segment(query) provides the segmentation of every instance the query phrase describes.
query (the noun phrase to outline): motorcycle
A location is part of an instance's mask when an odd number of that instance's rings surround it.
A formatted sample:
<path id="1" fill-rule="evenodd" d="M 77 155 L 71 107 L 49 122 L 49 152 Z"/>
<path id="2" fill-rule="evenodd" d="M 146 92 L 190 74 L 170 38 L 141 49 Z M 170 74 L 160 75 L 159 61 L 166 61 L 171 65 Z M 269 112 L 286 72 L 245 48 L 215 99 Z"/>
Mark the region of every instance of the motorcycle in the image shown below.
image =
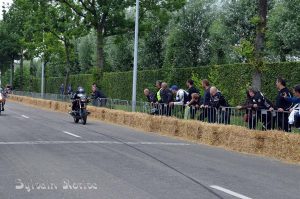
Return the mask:
<path id="1" fill-rule="evenodd" d="M 0 93 L 0 116 L 3 110 L 4 110 L 5 98 L 4 94 L 1 92 Z"/>
<path id="2" fill-rule="evenodd" d="M 87 105 L 90 101 L 87 97 L 87 96 L 82 94 L 77 96 L 79 97 L 75 99 L 73 99 L 72 103 L 73 103 L 75 107 L 70 114 L 73 118 L 75 123 L 79 123 L 79 121 L 82 121 L 82 123 L 84 126 L 87 122 L 87 116 L 91 113 L 87 111 Z"/>

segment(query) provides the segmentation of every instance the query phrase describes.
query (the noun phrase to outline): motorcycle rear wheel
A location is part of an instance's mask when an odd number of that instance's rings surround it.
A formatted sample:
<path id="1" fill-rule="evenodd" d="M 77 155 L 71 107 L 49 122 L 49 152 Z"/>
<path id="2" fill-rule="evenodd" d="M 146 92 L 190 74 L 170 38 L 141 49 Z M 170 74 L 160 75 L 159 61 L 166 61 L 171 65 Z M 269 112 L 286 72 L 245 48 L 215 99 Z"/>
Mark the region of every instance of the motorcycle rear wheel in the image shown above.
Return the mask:
<path id="1" fill-rule="evenodd" d="M 79 123 L 79 119 L 78 118 L 74 118 L 74 122 L 77 123 Z"/>
<path id="2" fill-rule="evenodd" d="M 86 116 L 82 118 L 82 124 L 85 125 L 86 125 L 87 121 L 87 116 Z"/>

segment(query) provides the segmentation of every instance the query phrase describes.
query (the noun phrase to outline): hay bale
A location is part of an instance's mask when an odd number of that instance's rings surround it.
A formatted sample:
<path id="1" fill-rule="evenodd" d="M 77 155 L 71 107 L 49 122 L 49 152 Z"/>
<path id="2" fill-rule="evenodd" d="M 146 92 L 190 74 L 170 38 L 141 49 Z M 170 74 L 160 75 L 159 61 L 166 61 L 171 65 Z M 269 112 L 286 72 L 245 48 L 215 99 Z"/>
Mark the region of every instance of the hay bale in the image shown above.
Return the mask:
<path id="1" fill-rule="evenodd" d="M 88 107 L 88 109 L 91 113 L 91 117 L 101 120 L 132 127 L 142 129 L 146 131 L 153 132 L 175 136 L 179 136 L 191 140 L 195 140 L 200 143 L 218 146 L 237 151 L 255 154 L 261 154 L 267 156 L 300 163 L 300 134 L 292 134 L 275 131 L 254 131 L 244 127 L 216 124 L 211 124 L 195 121 L 180 120 L 175 118 L 156 116 L 140 113 L 135 113 L 113 110 L 97 107 Z M 55 102 L 47 100 L 37 99 L 26 97 L 10 95 L 9 101 L 10 100 L 31 105 L 63 112 L 68 111 L 70 103 L 62 102 Z"/>
<path id="2" fill-rule="evenodd" d="M 178 129 L 178 119 L 169 117 L 163 117 L 161 118 L 160 127 L 160 132 L 168 135 L 176 135 L 180 134 L 178 132 L 179 127 Z"/>
<path id="3" fill-rule="evenodd" d="M 196 140 L 200 140 L 202 139 L 203 131 L 202 125 L 200 122 L 184 120 L 179 120 L 178 123 L 178 136 L 184 137 L 188 139 Z"/>
<path id="4" fill-rule="evenodd" d="M 147 130 L 149 125 L 151 121 L 151 119 L 150 121 L 151 115 L 146 114 L 142 113 L 130 113 L 131 115 L 132 121 L 131 123 L 132 127 L 138 128 L 143 130 Z"/>

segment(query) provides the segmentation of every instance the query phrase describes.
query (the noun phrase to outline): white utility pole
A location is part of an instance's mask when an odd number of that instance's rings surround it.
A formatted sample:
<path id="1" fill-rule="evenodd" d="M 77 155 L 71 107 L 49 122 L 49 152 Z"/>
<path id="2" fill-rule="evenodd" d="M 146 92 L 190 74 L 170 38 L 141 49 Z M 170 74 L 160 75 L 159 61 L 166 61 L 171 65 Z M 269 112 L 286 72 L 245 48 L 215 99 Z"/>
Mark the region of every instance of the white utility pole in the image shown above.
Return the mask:
<path id="1" fill-rule="evenodd" d="M 134 61 L 133 78 L 132 96 L 132 112 L 135 112 L 136 110 L 136 99 L 137 81 L 137 74 L 138 56 L 138 45 L 139 27 L 139 0 L 136 0 L 136 7 L 135 24 L 135 33 L 134 50 Z"/>
<path id="2" fill-rule="evenodd" d="M 45 90 L 44 81 L 45 68 L 44 59 L 45 58 L 44 51 L 42 57 L 41 61 L 42 59 L 42 63 L 41 78 L 41 98 L 44 98 L 44 94 Z M 43 31 L 43 50 L 44 48 L 44 29 Z"/>

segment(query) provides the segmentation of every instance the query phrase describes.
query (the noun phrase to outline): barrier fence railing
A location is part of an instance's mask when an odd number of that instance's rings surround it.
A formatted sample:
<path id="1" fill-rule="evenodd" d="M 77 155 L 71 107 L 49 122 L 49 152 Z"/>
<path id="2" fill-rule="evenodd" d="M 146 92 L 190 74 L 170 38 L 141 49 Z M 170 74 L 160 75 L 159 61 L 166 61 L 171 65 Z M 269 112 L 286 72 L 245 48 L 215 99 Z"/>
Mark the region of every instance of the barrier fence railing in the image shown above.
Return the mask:
<path id="1" fill-rule="evenodd" d="M 222 107 L 218 108 L 208 107 L 193 107 L 195 106 L 188 107 L 180 105 L 170 106 L 166 104 L 155 104 L 141 101 L 136 103 L 136 111 L 138 112 L 161 116 L 166 116 L 175 117 L 181 119 L 198 120 L 204 122 L 220 124 L 241 126 L 256 130 L 279 130 L 287 132 L 295 132 L 300 133 L 299 129 L 293 128 L 288 122 L 289 112 L 280 112 L 276 110 L 271 111 L 267 110 L 239 109 L 236 107 Z M 102 98 L 92 99 L 91 103 L 93 106 L 102 107 L 110 109 L 121 110 L 131 112 L 131 108 L 132 104 L 131 101 L 118 99 Z M 72 96 L 68 95 L 53 94 L 45 93 L 43 99 L 67 102 L 70 102 Z M 32 92 L 14 91 L 14 95 L 26 96 L 36 98 L 41 98 L 41 94 Z"/>

